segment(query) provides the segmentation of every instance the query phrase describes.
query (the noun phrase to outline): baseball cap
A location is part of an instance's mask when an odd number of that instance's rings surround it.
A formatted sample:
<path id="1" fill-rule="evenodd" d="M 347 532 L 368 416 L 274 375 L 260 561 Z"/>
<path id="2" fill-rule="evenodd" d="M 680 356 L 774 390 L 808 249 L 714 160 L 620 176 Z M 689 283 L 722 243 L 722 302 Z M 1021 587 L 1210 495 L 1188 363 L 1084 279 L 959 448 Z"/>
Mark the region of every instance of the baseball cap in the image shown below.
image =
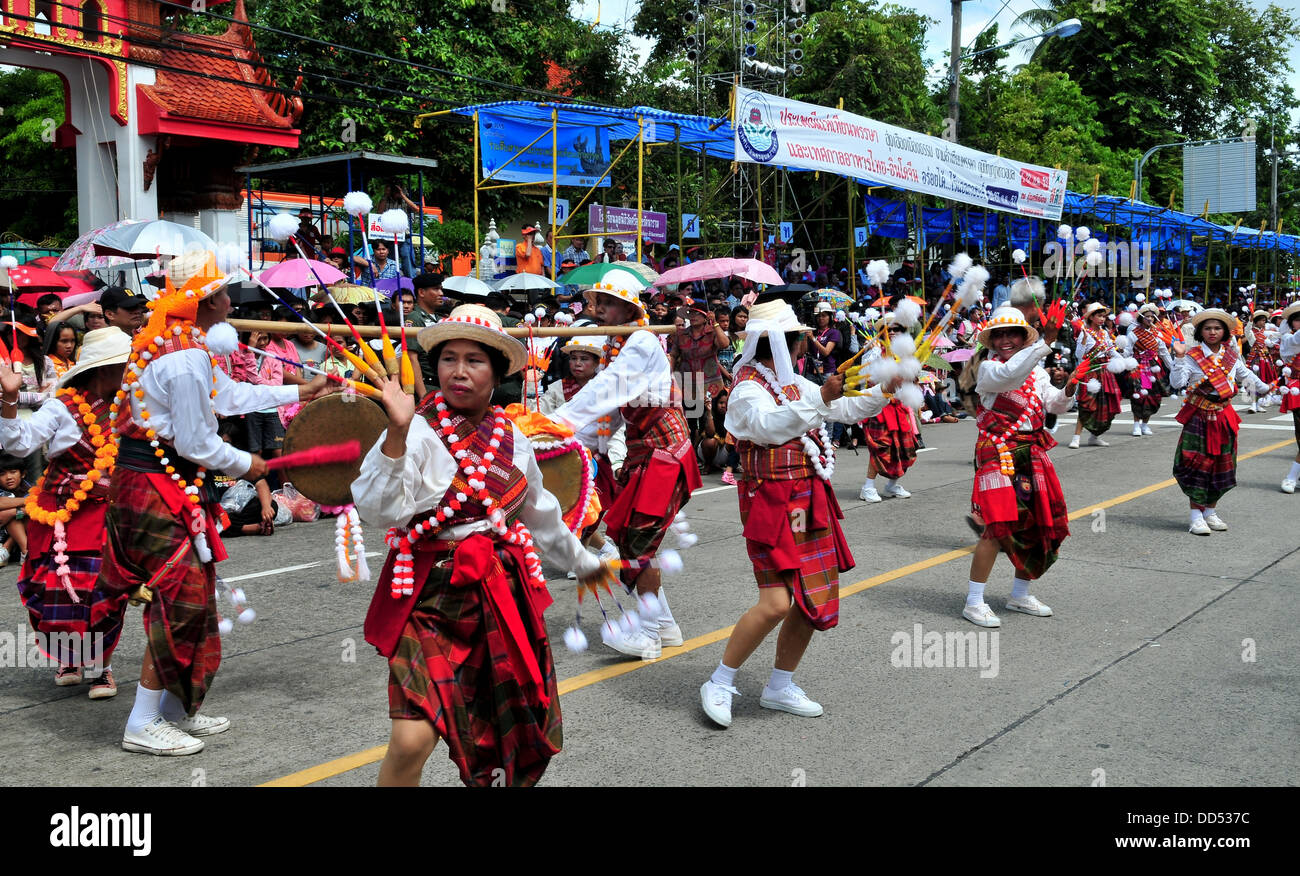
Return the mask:
<path id="1" fill-rule="evenodd" d="M 130 290 L 120 286 L 109 286 L 102 292 L 99 302 L 103 309 L 134 309 L 138 307 L 142 308 L 147 305 L 147 300 L 144 296 L 136 294 Z"/>

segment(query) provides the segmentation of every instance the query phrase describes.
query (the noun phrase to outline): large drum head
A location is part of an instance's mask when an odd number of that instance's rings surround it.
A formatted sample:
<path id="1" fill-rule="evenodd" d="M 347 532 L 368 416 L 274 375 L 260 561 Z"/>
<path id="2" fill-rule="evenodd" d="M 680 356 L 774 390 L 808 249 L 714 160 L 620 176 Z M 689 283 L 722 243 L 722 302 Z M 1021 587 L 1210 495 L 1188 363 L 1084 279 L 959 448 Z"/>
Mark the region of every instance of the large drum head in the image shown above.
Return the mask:
<path id="1" fill-rule="evenodd" d="M 538 466 L 543 478 L 543 487 L 555 496 L 567 521 L 574 507 L 582 496 L 582 489 L 586 473 L 587 460 L 581 452 L 564 452 L 539 461 Z"/>
<path id="2" fill-rule="evenodd" d="M 284 454 L 355 440 L 359 442 L 363 459 L 387 426 L 387 417 L 381 406 L 366 397 L 352 394 L 334 394 L 311 401 L 303 407 L 287 428 L 283 448 Z M 352 503 L 351 484 L 360 474 L 361 458 L 352 462 L 283 469 L 283 480 L 291 482 L 299 492 L 321 505 L 340 506 Z"/>

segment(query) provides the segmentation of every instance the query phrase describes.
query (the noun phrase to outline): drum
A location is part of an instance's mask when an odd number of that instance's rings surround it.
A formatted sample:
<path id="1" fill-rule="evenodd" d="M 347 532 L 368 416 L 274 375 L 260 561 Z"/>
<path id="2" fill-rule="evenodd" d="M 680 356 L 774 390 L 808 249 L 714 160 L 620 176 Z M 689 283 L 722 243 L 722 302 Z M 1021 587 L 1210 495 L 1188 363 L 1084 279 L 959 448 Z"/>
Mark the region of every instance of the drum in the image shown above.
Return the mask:
<path id="1" fill-rule="evenodd" d="M 601 510 L 595 487 L 595 461 L 591 454 L 573 435 L 567 428 L 538 413 L 529 411 L 520 403 L 505 408 L 505 414 L 531 442 L 543 479 L 543 486 L 555 496 L 560 505 L 565 525 L 577 535 L 599 520 Z"/>
<path id="2" fill-rule="evenodd" d="M 352 504 L 351 483 L 359 476 L 361 461 L 387 426 L 387 415 L 379 404 L 363 396 L 352 394 L 333 394 L 308 402 L 296 415 L 286 431 L 283 447 L 284 455 L 320 446 L 358 440 L 362 457 L 352 462 L 283 469 L 283 480 L 291 482 L 299 492 L 323 506 L 336 507 Z"/>

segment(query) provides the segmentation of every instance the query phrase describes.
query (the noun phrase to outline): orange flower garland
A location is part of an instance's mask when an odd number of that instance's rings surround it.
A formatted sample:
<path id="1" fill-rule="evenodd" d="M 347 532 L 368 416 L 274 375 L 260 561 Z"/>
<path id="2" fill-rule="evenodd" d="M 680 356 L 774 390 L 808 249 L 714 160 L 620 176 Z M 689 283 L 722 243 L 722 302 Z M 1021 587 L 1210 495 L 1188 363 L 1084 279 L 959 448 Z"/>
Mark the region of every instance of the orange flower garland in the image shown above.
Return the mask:
<path id="1" fill-rule="evenodd" d="M 41 508 L 38 499 L 44 491 L 45 479 L 44 474 L 26 497 L 26 509 L 28 516 L 45 525 L 52 527 L 57 523 L 66 524 L 87 498 L 94 485 L 114 468 L 118 448 L 115 442 L 107 440 L 97 417 L 92 416 L 92 408 L 82 393 L 74 389 L 59 390 L 58 397 L 70 395 L 81 418 L 84 431 L 91 436 L 91 442 L 95 449 L 95 465 L 80 483 L 72 498 L 68 499 L 62 508 L 52 511 Z"/>

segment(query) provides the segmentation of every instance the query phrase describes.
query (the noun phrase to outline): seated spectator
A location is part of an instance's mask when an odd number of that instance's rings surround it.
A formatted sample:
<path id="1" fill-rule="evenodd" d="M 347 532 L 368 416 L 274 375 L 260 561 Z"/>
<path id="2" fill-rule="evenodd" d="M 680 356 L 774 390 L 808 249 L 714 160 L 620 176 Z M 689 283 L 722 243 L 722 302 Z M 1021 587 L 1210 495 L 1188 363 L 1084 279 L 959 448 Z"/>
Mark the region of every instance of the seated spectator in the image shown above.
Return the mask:
<path id="1" fill-rule="evenodd" d="M 25 477 L 26 462 L 8 454 L 2 454 L 0 458 L 0 566 L 6 565 L 13 554 L 26 554 L 27 540 L 25 526 L 26 513 L 24 509 L 27 495 L 32 485 Z"/>

